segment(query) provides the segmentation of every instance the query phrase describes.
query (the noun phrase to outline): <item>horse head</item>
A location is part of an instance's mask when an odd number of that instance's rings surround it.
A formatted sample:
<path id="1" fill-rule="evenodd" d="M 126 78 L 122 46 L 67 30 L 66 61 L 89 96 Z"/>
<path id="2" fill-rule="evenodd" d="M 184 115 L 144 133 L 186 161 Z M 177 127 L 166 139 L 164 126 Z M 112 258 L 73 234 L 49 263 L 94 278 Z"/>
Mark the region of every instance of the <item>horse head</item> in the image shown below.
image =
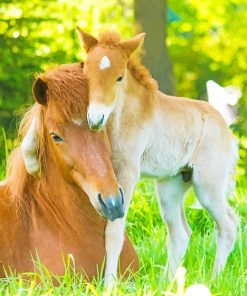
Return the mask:
<path id="1" fill-rule="evenodd" d="M 94 208 L 105 218 L 113 220 L 124 216 L 124 199 L 123 192 L 117 181 L 111 162 L 111 151 L 108 139 L 105 130 L 97 133 L 91 131 L 88 127 L 86 119 L 86 114 L 88 99 L 88 94 L 87 81 L 79 64 L 73 65 L 63 65 L 38 76 L 33 85 L 33 94 L 36 101 L 36 111 L 32 117 L 22 142 L 22 152 L 26 168 L 29 173 L 36 177 L 40 177 L 41 172 L 46 173 L 42 166 L 46 165 L 40 159 L 40 155 L 49 153 L 63 176 L 65 181 L 76 186 L 87 194 Z M 42 144 L 45 148 L 42 153 Z"/>
<path id="2" fill-rule="evenodd" d="M 132 53 L 137 49 L 144 39 L 145 33 L 142 33 L 127 41 L 121 42 L 118 33 L 112 32 L 104 33 L 98 40 L 94 37 L 86 33 L 79 28 L 77 28 L 80 39 L 87 53 L 87 57 L 84 63 L 84 72 L 88 78 L 89 84 L 89 104 L 87 114 L 87 118 L 90 129 L 98 131 L 104 127 L 110 115 L 113 111 L 119 97 L 121 97 L 127 76 L 126 74 L 128 61 Z"/>

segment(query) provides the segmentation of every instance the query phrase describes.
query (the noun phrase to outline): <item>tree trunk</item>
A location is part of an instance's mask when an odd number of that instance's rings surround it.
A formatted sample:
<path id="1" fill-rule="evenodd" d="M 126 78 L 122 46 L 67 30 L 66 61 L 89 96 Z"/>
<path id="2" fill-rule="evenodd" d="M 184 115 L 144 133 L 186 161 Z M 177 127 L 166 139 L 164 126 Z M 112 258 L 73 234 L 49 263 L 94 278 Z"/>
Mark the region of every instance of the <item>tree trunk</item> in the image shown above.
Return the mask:
<path id="1" fill-rule="evenodd" d="M 137 26 L 138 33 L 141 31 L 147 34 L 145 38 L 144 47 L 145 53 L 143 58 L 143 62 L 151 72 L 154 78 L 159 82 L 159 86 L 160 90 L 168 94 L 175 95 L 175 86 L 172 63 L 170 58 L 168 52 L 166 44 L 166 29 L 167 25 L 166 18 L 166 11 L 167 6 L 166 0 L 135 0 L 135 15 Z"/>

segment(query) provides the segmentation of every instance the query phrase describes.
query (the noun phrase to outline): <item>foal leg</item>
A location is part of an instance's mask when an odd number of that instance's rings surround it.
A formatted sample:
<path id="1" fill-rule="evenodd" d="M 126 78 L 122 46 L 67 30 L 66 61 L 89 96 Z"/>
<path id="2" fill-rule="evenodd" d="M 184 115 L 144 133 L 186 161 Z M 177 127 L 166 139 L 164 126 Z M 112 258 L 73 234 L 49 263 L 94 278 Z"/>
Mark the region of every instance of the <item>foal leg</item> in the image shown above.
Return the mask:
<path id="1" fill-rule="evenodd" d="M 165 179 L 164 181 L 157 181 L 157 190 L 162 218 L 163 218 L 167 226 L 168 235 L 167 239 L 168 261 L 169 272 L 175 276 L 176 270 L 185 254 L 189 241 L 191 234 L 191 230 L 187 221 L 184 210 L 183 203 L 183 199 L 184 195 L 190 184 L 184 182 L 181 173 L 179 175 Z"/>
<path id="2" fill-rule="evenodd" d="M 226 198 L 226 186 L 225 184 L 227 179 L 221 169 L 222 165 L 217 168 L 215 167 L 213 171 L 208 174 L 208 170 L 199 170 L 195 167 L 193 176 L 193 181 L 196 193 L 199 200 L 203 207 L 206 208 L 216 222 L 218 230 L 217 233 L 217 248 L 213 271 L 212 276 L 213 280 L 219 272 L 222 271 L 226 263 L 228 257 L 235 243 L 237 236 L 237 219 L 233 211 L 229 205 Z"/>
<path id="3" fill-rule="evenodd" d="M 108 288 L 112 288 L 117 278 L 118 268 L 118 263 L 124 240 L 125 222 L 125 217 L 121 219 L 118 219 L 112 222 L 108 220 L 105 232 L 105 238 L 106 260 L 106 265 L 104 279 L 104 286 Z"/>
<path id="4" fill-rule="evenodd" d="M 124 218 L 116 220 L 112 222 L 108 220 L 105 232 L 105 238 L 106 260 L 106 264 L 104 282 L 104 286 L 107 287 L 112 288 L 117 278 L 118 266 L 118 262 L 121 251 L 123 246 L 124 238 L 125 226 L 125 222 L 131 198 L 136 184 L 138 180 L 139 175 L 134 173 L 136 170 L 130 169 L 126 166 L 121 170 L 116 171 L 117 178 L 119 183 L 122 187 L 125 195 L 125 214 Z"/>

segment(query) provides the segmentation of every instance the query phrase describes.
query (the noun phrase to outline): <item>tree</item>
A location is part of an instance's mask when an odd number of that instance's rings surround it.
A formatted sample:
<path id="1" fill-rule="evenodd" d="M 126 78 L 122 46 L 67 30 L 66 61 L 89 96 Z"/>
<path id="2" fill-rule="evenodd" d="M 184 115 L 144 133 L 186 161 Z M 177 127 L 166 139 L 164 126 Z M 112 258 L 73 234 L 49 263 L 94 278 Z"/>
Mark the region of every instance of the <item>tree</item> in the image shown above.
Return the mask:
<path id="1" fill-rule="evenodd" d="M 172 63 L 168 53 L 168 50 L 166 44 L 167 30 L 166 32 L 167 24 L 166 12 L 167 10 L 166 0 L 135 0 L 134 7 L 137 26 L 137 31 L 142 31 L 147 33 L 145 40 L 144 46 L 145 52 L 143 62 L 151 72 L 154 78 L 159 81 L 159 85 L 161 90 L 168 94 L 175 94 L 175 87 Z"/>

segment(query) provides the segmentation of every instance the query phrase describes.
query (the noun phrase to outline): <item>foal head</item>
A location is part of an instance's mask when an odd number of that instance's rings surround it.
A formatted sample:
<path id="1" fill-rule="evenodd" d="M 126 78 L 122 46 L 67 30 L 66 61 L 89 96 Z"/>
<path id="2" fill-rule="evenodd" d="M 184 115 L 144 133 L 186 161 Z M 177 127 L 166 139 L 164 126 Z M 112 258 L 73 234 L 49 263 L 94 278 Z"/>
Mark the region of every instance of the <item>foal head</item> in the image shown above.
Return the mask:
<path id="1" fill-rule="evenodd" d="M 104 217 L 111 220 L 123 217 L 124 213 L 123 201 L 123 193 L 116 179 L 110 158 L 110 148 L 105 131 L 98 133 L 91 132 L 86 122 L 86 108 L 88 101 L 88 94 L 87 81 L 79 64 L 61 66 L 44 74 L 39 75 L 33 85 L 33 93 L 37 103 L 37 111 L 22 143 L 22 150 L 27 170 L 34 175 L 41 169 L 41 163 L 37 157 L 41 139 L 43 139 L 46 154 L 51 154 L 54 161 L 54 165 L 58 166 L 61 173 L 66 181 L 87 193 L 92 204 L 97 211 Z"/>
<path id="2" fill-rule="evenodd" d="M 88 78 L 89 82 L 89 105 L 87 114 L 87 118 L 90 129 L 95 130 L 101 130 L 104 126 L 109 116 L 112 112 L 118 99 L 122 92 L 127 68 L 127 64 L 130 56 L 137 48 L 146 35 L 144 33 L 140 34 L 129 40 L 124 42 L 120 42 L 119 35 L 113 32 L 103 34 L 99 40 L 77 28 L 79 36 L 88 54 L 84 64 L 84 72 Z"/>

